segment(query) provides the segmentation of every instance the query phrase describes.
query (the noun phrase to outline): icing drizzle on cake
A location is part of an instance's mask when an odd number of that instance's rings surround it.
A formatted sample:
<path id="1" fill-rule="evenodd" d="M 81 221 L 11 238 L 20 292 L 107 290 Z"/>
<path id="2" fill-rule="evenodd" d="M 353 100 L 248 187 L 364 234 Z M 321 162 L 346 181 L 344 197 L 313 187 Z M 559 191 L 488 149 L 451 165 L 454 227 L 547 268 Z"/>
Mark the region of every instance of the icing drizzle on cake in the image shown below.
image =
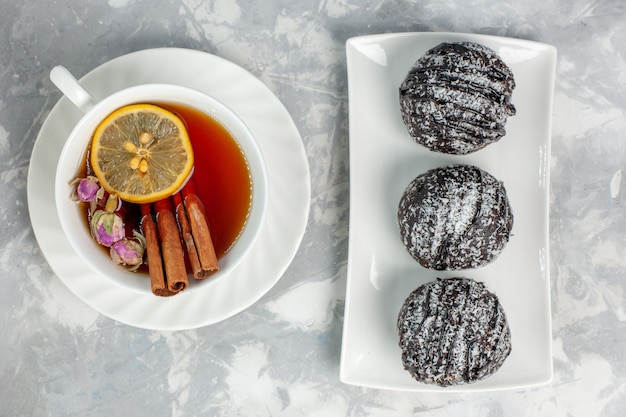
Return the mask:
<path id="1" fill-rule="evenodd" d="M 496 295 L 488 290 L 483 283 L 467 278 L 451 278 L 436 280 L 420 286 L 407 297 L 398 315 L 397 327 L 404 368 L 418 381 L 444 387 L 475 382 L 489 376 L 499 369 L 511 351 L 511 335 L 505 313 Z"/>
<path id="2" fill-rule="evenodd" d="M 399 203 L 397 216 L 401 239 L 411 256 L 426 268 L 438 270 L 456 270 L 480 267 L 494 260 L 502 251 L 508 242 L 513 224 L 513 216 L 503 184 L 490 174 L 474 166 L 468 165 L 453 165 L 446 167 L 436 168 L 418 176 L 407 186 Z"/>
<path id="3" fill-rule="evenodd" d="M 414 140 L 432 150 L 452 154 L 465 154 L 474 152 L 498 140 L 505 135 L 505 125 L 508 117 L 515 115 L 515 106 L 510 102 L 515 83 L 512 71 L 500 58 L 496 52 L 480 44 L 468 42 L 443 43 L 431 49 L 413 65 L 399 89 L 401 113 L 404 123 Z"/>

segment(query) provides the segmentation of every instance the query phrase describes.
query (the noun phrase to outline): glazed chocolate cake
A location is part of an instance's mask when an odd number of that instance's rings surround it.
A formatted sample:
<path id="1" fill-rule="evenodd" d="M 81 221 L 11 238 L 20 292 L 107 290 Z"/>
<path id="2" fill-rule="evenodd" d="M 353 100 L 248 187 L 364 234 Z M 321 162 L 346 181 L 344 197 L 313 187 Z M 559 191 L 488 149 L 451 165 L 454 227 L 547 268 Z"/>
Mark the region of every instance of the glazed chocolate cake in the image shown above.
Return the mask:
<path id="1" fill-rule="evenodd" d="M 450 154 L 467 154 L 478 150 L 498 140 L 505 135 L 505 124 L 508 117 L 515 114 L 515 106 L 510 102 L 515 83 L 512 71 L 500 58 L 495 51 L 480 44 L 468 42 L 443 43 L 429 50 L 414 65 L 399 88 L 401 115 L 411 137 L 417 142 L 434 151 Z"/>
<path id="2" fill-rule="evenodd" d="M 400 200 L 397 215 L 401 238 L 406 248 L 413 258 L 426 268 L 437 270 L 454 270 L 476 268 L 487 264 L 493 260 L 501 253 L 508 242 L 513 224 L 513 216 L 505 189 L 502 183 L 488 173 L 474 166 L 468 165 L 455 165 L 446 167 L 432 169 L 416 177 L 405 190 Z"/>
<path id="3" fill-rule="evenodd" d="M 434 384 L 444 387 L 475 382 L 490 376 L 499 369 L 511 351 L 511 335 L 505 313 L 496 295 L 489 291 L 484 284 L 468 278 L 450 278 L 436 280 L 423 285 L 412 292 L 405 301 L 398 315 L 397 328 L 403 366 L 415 380 L 428 384 Z"/>

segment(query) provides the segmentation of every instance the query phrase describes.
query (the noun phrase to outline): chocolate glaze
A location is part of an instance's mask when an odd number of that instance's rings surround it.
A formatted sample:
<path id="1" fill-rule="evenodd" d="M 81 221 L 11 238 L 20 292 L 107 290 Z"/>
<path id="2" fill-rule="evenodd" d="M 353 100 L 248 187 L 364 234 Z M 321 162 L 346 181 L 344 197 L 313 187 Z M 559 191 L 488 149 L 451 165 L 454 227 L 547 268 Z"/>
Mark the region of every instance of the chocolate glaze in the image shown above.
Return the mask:
<path id="1" fill-rule="evenodd" d="M 397 321 L 397 329 L 403 367 L 418 381 L 444 387 L 475 382 L 490 376 L 500 368 L 511 351 L 511 335 L 505 313 L 496 295 L 491 292 L 480 282 L 466 278 L 450 278 L 436 280 L 420 286 L 409 295 L 400 310 Z"/>
<path id="2" fill-rule="evenodd" d="M 512 71 L 500 58 L 496 52 L 480 44 L 468 42 L 459 43 L 443 43 L 431 49 L 414 64 L 399 89 L 400 103 L 402 118 L 410 134 L 414 140 L 434 151 L 451 154 L 465 154 L 474 152 L 498 140 L 505 135 L 505 126 L 508 116 L 515 115 L 515 106 L 510 102 L 515 83 Z"/>

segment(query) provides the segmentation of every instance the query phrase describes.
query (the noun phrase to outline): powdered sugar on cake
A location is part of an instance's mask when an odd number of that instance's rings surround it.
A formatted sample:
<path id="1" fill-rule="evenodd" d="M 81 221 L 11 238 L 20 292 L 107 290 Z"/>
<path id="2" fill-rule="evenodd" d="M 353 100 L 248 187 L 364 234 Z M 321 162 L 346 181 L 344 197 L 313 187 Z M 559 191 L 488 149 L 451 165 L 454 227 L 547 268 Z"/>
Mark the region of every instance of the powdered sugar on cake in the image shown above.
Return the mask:
<path id="1" fill-rule="evenodd" d="M 513 217 L 503 184 L 486 172 L 476 167 L 467 165 L 455 165 L 448 167 L 433 169 L 415 178 L 405 190 L 398 206 L 398 223 L 402 240 L 409 253 L 424 267 L 437 270 L 453 270 L 475 268 L 489 263 L 501 253 L 508 241 L 513 222 Z"/>
<path id="2" fill-rule="evenodd" d="M 515 108 L 510 101 L 515 84 L 512 72 L 494 51 L 480 44 L 468 42 L 459 43 L 443 43 L 430 50 L 414 64 L 399 89 L 401 114 L 410 135 L 419 143 L 435 151 L 453 154 L 467 154 L 480 149 L 498 140 L 506 134 L 504 127 L 508 117 L 515 114 Z"/>
<path id="3" fill-rule="evenodd" d="M 466 278 L 451 278 L 436 280 L 423 285 L 411 293 L 404 302 L 397 319 L 397 328 L 404 367 L 417 381 L 442 386 L 448 386 L 475 382 L 491 375 L 499 369 L 511 351 L 511 335 L 504 311 L 496 295 L 490 292 L 482 283 Z"/>

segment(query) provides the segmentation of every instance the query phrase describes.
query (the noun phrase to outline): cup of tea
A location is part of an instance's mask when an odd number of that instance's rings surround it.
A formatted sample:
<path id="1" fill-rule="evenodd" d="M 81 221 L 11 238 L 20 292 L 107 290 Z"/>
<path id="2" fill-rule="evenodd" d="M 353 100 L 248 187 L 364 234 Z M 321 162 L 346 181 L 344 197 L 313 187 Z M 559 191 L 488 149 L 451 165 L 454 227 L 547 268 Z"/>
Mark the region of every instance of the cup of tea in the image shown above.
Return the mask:
<path id="1" fill-rule="evenodd" d="M 55 203 L 62 229 L 72 247 L 96 274 L 117 286 L 142 294 L 174 295 L 183 290 L 189 292 L 227 277 L 250 252 L 255 243 L 266 217 L 269 196 L 267 170 L 259 144 L 248 127 L 229 107 L 207 94 L 190 88 L 167 84 L 143 84 L 120 90 L 99 101 L 94 100 L 65 68 L 58 66 L 51 71 L 51 79 L 71 102 L 84 112 L 65 142 L 58 161 L 55 180 Z M 165 196 L 158 201 L 145 203 L 129 202 L 102 186 L 90 163 L 91 147 L 95 132 L 109 116 L 128 106 L 137 104 L 155 106 L 175 115 L 183 124 L 190 142 L 193 156 L 193 171 L 171 196 Z M 133 241 L 142 260 L 131 267 L 117 256 L 113 246 L 124 248 L 118 242 Z M 76 198 L 78 184 L 87 178 L 98 186 L 98 197 L 86 202 Z M 203 269 L 196 277 L 207 244 L 207 232 L 218 267 L 212 270 Z M 101 242 L 98 227 L 115 228 L 119 219 L 123 220 L 123 229 L 112 242 Z M 181 261 L 186 279 L 174 286 L 173 279 L 180 279 Z M 164 290 L 155 292 L 155 280 L 163 280 Z M 175 222 L 166 228 L 166 218 Z M 171 270 L 178 267 L 178 278 Z M 161 214 L 169 211 L 172 216 Z"/>

